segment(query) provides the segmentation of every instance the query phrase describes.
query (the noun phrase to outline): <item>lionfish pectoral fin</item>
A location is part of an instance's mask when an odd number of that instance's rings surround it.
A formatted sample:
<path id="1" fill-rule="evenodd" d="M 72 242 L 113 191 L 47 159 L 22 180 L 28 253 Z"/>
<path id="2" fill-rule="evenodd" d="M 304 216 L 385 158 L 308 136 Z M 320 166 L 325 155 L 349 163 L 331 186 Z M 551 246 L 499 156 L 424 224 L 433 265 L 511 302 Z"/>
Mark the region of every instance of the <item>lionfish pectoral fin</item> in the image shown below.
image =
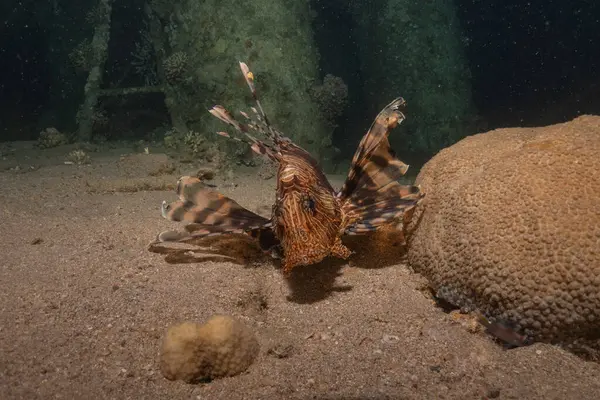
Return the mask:
<path id="1" fill-rule="evenodd" d="M 169 242 L 182 241 L 190 237 L 190 233 L 186 232 L 172 230 L 168 230 L 159 233 L 156 239 L 156 242 Z"/>
<path id="2" fill-rule="evenodd" d="M 389 132 L 406 118 L 400 110 L 406 103 L 400 96 L 387 105 L 377 116 L 368 131 L 362 139 L 353 158 L 351 167 L 345 182 L 338 195 L 341 201 L 344 213 L 350 217 L 346 229 L 346 234 L 355 234 L 373 231 L 385 224 L 398 218 L 417 204 L 424 195 L 418 186 L 402 185 L 397 181 L 407 172 L 409 166 L 396 158 L 388 140 Z"/>
<path id="3" fill-rule="evenodd" d="M 225 224 L 221 225 L 211 225 L 196 223 L 191 223 L 185 226 L 183 231 L 179 231 L 169 230 L 161 232 L 156 238 L 155 243 L 168 242 L 189 242 L 201 238 L 227 234 L 246 234 L 256 239 L 259 239 L 259 243 L 262 249 L 266 252 L 271 249 L 263 247 L 263 243 L 260 242 L 260 238 L 252 232 L 258 231 L 262 231 L 266 232 L 271 231 L 270 222 L 267 222 L 262 225 L 257 221 L 245 221 L 239 220 L 232 220 Z"/>
<path id="4" fill-rule="evenodd" d="M 390 131 L 406 118 L 400 110 L 405 104 L 404 98 L 399 97 L 386 106 L 377 116 L 369 129 L 362 139 L 353 157 L 351 167 L 345 182 L 338 195 L 342 201 L 352 196 L 354 191 L 366 186 L 377 189 L 399 179 L 407 172 L 409 166 L 396 158 L 389 143 L 388 138 Z"/>
<path id="5" fill-rule="evenodd" d="M 343 244 L 339 238 L 338 237 L 336 241 L 334 244 L 331 249 L 331 253 L 330 253 L 332 256 L 340 258 L 346 260 L 352 255 L 352 251 L 347 247 Z"/>
<path id="6" fill-rule="evenodd" d="M 345 210 L 356 217 L 354 221 L 346 227 L 345 234 L 353 235 L 366 233 L 375 231 L 388 224 L 393 221 L 401 221 L 405 215 L 412 215 L 411 212 L 423 196 L 419 187 L 415 186 L 401 185 L 397 183 L 388 186 L 386 189 L 374 193 L 369 191 L 363 192 L 358 192 L 356 197 L 361 200 L 345 204 Z"/>
<path id="7" fill-rule="evenodd" d="M 241 206 L 237 202 L 222 194 L 208 188 L 197 178 L 185 176 L 178 181 L 177 190 L 179 200 L 169 203 L 162 201 L 161 212 L 164 218 L 173 221 L 187 222 L 186 232 L 176 234 L 168 231 L 159 235 L 159 240 L 168 241 L 183 241 L 199 237 L 229 233 L 245 233 L 252 230 L 270 227 L 271 221 Z"/>

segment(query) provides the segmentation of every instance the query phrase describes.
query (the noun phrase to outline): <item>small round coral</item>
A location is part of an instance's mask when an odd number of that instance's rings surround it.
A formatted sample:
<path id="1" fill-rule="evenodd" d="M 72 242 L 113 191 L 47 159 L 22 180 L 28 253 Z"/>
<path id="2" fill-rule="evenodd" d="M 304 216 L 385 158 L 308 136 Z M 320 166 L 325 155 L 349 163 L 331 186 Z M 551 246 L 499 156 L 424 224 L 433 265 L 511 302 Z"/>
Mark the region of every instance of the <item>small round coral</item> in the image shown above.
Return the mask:
<path id="1" fill-rule="evenodd" d="M 236 375 L 244 371 L 252 364 L 259 352 L 259 344 L 253 332 L 242 323 L 230 317 L 218 315 L 212 317 L 203 325 L 187 322 L 169 328 L 163 341 L 160 365 L 161 372 L 168 380 L 182 380 L 188 383 L 194 383 L 204 380 Z"/>

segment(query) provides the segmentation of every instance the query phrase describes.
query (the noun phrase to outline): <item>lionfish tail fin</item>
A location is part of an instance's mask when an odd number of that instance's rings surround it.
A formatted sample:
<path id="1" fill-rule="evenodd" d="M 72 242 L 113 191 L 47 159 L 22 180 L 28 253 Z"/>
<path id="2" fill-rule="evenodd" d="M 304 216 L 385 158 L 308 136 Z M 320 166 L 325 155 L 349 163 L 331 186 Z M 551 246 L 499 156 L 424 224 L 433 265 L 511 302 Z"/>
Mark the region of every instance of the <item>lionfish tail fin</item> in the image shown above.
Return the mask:
<path id="1" fill-rule="evenodd" d="M 233 200 L 217 192 L 207 188 L 199 178 L 184 176 L 178 181 L 177 190 L 180 199 L 169 204 L 163 201 L 161 212 L 164 218 L 173 221 L 187 222 L 188 224 L 185 228 L 186 232 L 176 233 L 172 231 L 163 232 L 158 236 L 157 241 L 185 241 L 194 238 L 232 233 L 247 233 L 257 229 L 270 229 L 271 221 L 243 207 Z"/>
<path id="2" fill-rule="evenodd" d="M 400 97 L 395 99 L 384 108 L 377 116 L 368 131 L 362 139 L 353 158 L 351 167 L 345 182 L 338 195 L 343 205 L 343 210 L 347 218 L 346 234 L 355 234 L 373 231 L 384 225 L 401 217 L 414 208 L 423 196 L 420 186 L 400 185 L 399 181 L 407 171 L 409 166 L 396 158 L 395 154 L 391 148 L 388 138 L 390 131 L 406 118 L 400 109 L 406 104 L 404 98 Z"/>

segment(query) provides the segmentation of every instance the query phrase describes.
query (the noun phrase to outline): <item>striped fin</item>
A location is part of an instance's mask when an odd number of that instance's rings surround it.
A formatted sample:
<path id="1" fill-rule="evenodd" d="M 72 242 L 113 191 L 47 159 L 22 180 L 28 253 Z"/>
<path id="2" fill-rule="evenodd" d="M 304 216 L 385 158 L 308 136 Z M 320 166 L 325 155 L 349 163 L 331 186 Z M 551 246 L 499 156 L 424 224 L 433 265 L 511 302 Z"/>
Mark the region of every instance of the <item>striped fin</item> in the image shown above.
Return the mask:
<path id="1" fill-rule="evenodd" d="M 345 229 L 345 234 L 352 235 L 361 234 L 378 230 L 392 221 L 397 221 L 402 220 L 405 215 L 413 210 L 418 201 L 420 193 L 414 193 L 414 195 L 410 195 L 406 197 L 401 197 L 398 195 L 393 195 L 388 197 L 382 196 L 377 202 L 364 206 L 360 206 L 352 209 L 353 215 L 359 216 L 356 221 Z"/>
<path id="2" fill-rule="evenodd" d="M 282 252 L 279 240 L 275 236 L 270 224 L 265 225 L 265 226 L 247 231 L 237 230 L 219 230 L 211 226 L 204 227 L 199 224 L 190 224 L 185 227 L 186 231 L 177 231 L 171 230 L 162 232 L 157 236 L 156 240 L 149 244 L 149 250 L 156 253 L 162 254 L 166 254 L 166 261 L 174 263 L 209 261 L 233 261 L 234 257 L 227 256 L 222 253 L 231 253 L 231 247 L 222 247 L 218 249 L 201 247 L 211 243 L 206 240 L 225 234 L 239 241 L 245 237 L 254 241 L 258 244 L 263 253 L 269 254 L 273 258 L 282 258 Z M 191 248 L 179 248 L 165 247 L 169 243 L 179 243 L 195 246 Z M 217 249 L 221 254 L 215 254 Z"/>
<path id="3" fill-rule="evenodd" d="M 254 74 L 250 70 L 246 63 L 243 62 L 239 62 L 240 68 L 247 83 L 257 107 L 252 109 L 258 120 L 260 122 L 266 127 L 268 137 L 276 144 L 279 144 L 283 142 L 289 142 L 289 139 L 285 138 L 282 134 L 272 127 L 259 99 L 254 82 Z"/>
<path id="4" fill-rule="evenodd" d="M 225 236 L 220 236 L 204 238 L 191 238 L 185 242 L 165 241 L 160 241 L 156 240 L 148 245 L 148 250 L 152 252 L 164 255 L 166 262 L 173 264 L 207 262 L 205 261 L 224 262 L 231 262 L 244 265 L 262 260 L 264 256 L 264 252 L 259 249 L 254 238 L 247 235 L 238 235 L 233 234 Z"/>
<path id="5" fill-rule="evenodd" d="M 347 217 L 346 234 L 358 234 L 376 230 L 387 223 L 399 218 L 414 207 L 423 196 L 420 187 L 400 184 L 398 180 L 405 174 L 409 166 L 396 158 L 388 140 L 389 132 L 406 118 L 400 110 L 405 104 L 404 98 L 399 97 L 386 106 L 378 115 L 361 141 L 353 158 L 351 167 L 344 185 L 337 195 L 341 201 L 344 213 Z"/>
<path id="6" fill-rule="evenodd" d="M 178 182 L 177 193 L 180 199 L 169 204 L 163 202 L 161 209 L 163 217 L 169 220 L 187 222 L 186 232 L 177 232 L 169 231 L 160 233 L 157 240 L 162 241 L 185 241 L 191 238 L 219 235 L 227 233 L 244 233 L 256 229 L 265 229 L 270 228 L 271 224 L 270 220 L 252 212 L 243 207 L 233 200 L 221 194 L 206 187 L 200 179 L 184 175 Z"/>
<path id="7" fill-rule="evenodd" d="M 338 195 L 342 201 L 350 197 L 354 191 L 367 187 L 372 190 L 376 190 L 392 182 L 397 180 L 405 174 L 409 166 L 396 158 L 388 140 L 389 132 L 406 118 L 400 109 L 405 103 L 404 99 L 400 97 L 388 104 L 378 115 L 361 141 L 353 157 L 351 167 L 345 182 Z"/>
<path id="8" fill-rule="evenodd" d="M 260 130 L 255 123 L 245 124 L 238 121 L 232 116 L 230 112 L 220 105 L 216 105 L 208 111 L 213 115 L 245 135 L 246 140 L 236 137 L 232 137 L 226 132 L 216 132 L 221 136 L 234 140 L 248 144 L 254 152 L 267 158 L 272 161 L 276 161 L 278 157 L 275 150 L 269 145 L 257 139 L 248 132 L 253 131 L 261 131 Z M 246 117 L 248 114 L 242 114 Z"/>
<path id="9" fill-rule="evenodd" d="M 254 81 L 254 75 L 245 63 L 239 62 L 240 68 L 257 107 L 252 107 L 254 118 L 244 111 L 239 112 L 247 121 L 246 123 L 240 122 L 226 109 L 220 105 L 216 105 L 209 110 L 211 114 L 232 127 L 237 131 L 244 134 L 245 140 L 238 138 L 232 137 L 225 132 L 218 132 L 219 135 L 249 144 L 252 150 L 256 153 L 264 156 L 273 161 L 278 161 L 280 155 L 279 152 L 281 145 L 291 143 L 291 140 L 283 135 L 272 126 L 263 108 L 258 95 Z M 255 138 L 250 132 L 256 132 L 264 136 L 272 142 L 271 145 Z"/>

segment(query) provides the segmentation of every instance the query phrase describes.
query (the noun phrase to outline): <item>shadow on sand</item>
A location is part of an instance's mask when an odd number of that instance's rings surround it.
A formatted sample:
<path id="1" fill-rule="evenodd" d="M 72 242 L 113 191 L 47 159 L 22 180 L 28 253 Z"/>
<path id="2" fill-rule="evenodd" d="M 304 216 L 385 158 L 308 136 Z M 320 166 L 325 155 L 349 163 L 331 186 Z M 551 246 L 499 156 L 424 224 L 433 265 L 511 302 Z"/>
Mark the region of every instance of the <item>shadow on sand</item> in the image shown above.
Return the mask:
<path id="1" fill-rule="evenodd" d="M 288 300 L 298 303 L 313 303 L 324 299 L 336 292 L 346 292 L 352 290 L 352 285 L 340 285 L 336 283 L 337 278 L 343 275 L 342 268 L 347 265 L 351 267 L 365 269 L 378 269 L 400 264 L 404 259 L 406 250 L 402 233 L 395 230 L 390 229 L 380 231 L 367 235 L 343 237 L 343 242 L 354 252 L 349 260 L 344 260 L 329 258 L 320 263 L 308 266 L 296 267 L 286 280 L 291 291 Z"/>
<path id="2" fill-rule="evenodd" d="M 286 297 L 290 301 L 301 304 L 311 304 L 325 299 L 334 293 L 345 292 L 352 290 L 352 285 L 337 284 L 337 280 L 343 273 L 342 268 L 347 265 L 357 268 L 368 269 L 385 268 L 402 263 L 405 256 L 406 250 L 402 233 L 392 229 L 378 231 L 368 235 L 344 237 L 344 243 L 354 252 L 349 260 L 330 258 L 316 264 L 294 268 L 286 280 L 291 293 Z M 196 241 L 184 244 L 176 243 L 154 243 L 149 246 L 149 251 L 165 255 L 165 261 L 170 264 L 191 263 L 197 263 L 209 261 L 222 262 L 231 262 L 249 267 L 269 263 L 275 267 L 280 269 L 280 262 L 263 253 L 255 240 L 247 235 L 232 235 L 227 235 L 201 238 Z"/>

